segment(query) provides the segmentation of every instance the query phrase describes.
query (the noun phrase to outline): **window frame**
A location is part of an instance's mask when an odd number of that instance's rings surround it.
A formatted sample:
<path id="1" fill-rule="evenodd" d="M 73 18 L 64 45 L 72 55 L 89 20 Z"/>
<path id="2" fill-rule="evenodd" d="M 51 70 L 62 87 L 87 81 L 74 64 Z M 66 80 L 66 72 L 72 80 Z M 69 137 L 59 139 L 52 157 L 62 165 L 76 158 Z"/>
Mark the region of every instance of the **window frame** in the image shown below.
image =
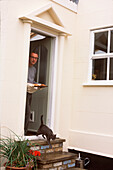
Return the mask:
<path id="1" fill-rule="evenodd" d="M 90 56 L 89 67 L 88 82 L 83 84 L 85 86 L 91 86 L 89 85 L 94 86 L 92 85 L 97 86 L 95 85 L 99 86 L 101 85 L 110 86 L 108 85 L 113 86 L 113 80 L 109 80 L 109 74 L 110 62 L 110 58 L 113 58 L 113 51 L 111 54 L 110 51 L 110 44 L 111 32 L 113 29 L 113 27 L 109 27 L 111 28 L 106 28 L 94 30 L 91 30 L 90 34 L 91 36 L 90 43 L 91 41 L 90 46 Z M 101 59 L 103 58 L 107 58 L 107 79 L 105 80 L 92 80 L 92 67 L 93 59 Z M 95 42 L 94 37 L 95 33 L 106 32 L 104 31 L 108 31 L 108 42 L 107 49 L 107 53 L 99 54 L 94 54 L 94 44 Z"/>
<path id="2" fill-rule="evenodd" d="M 54 2 L 55 2 L 60 5 L 70 10 L 75 13 L 77 13 L 77 6 L 78 6 L 75 2 L 68 0 L 50 0 Z"/>

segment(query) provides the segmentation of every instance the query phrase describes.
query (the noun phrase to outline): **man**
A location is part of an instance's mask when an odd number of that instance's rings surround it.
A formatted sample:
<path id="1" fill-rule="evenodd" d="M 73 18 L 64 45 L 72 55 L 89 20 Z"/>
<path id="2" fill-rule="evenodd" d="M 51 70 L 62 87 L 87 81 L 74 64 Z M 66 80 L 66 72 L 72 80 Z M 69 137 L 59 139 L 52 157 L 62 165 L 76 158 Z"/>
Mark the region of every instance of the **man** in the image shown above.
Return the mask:
<path id="1" fill-rule="evenodd" d="M 36 91 L 37 91 L 38 88 L 33 86 L 33 83 L 37 83 L 35 82 L 36 72 L 36 68 L 34 66 L 36 63 L 38 59 L 38 55 L 35 51 L 31 53 L 29 59 L 29 67 L 28 71 L 27 90 L 26 106 L 25 116 L 25 120 L 24 131 L 25 135 L 27 135 L 29 120 L 31 108 L 32 94 L 33 93 Z"/>

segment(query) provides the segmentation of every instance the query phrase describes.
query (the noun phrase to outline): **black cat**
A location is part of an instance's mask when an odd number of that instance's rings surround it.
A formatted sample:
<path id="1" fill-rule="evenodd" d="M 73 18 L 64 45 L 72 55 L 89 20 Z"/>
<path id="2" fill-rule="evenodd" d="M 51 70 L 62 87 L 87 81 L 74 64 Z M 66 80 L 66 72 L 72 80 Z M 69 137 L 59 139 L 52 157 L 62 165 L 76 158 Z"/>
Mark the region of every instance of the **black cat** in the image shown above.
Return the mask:
<path id="1" fill-rule="evenodd" d="M 41 135 L 42 135 L 42 136 L 45 140 L 45 136 L 46 136 L 48 144 L 49 144 L 50 148 L 52 148 L 50 141 L 50 139 L 55 140 L 56 139 L 56 135 L 54 134 L 53 133 L 53 132 L 50 128 L 43 124 L 43 114 L 41 117 L 41 124 L 36 134 L 36 136 Z"/>

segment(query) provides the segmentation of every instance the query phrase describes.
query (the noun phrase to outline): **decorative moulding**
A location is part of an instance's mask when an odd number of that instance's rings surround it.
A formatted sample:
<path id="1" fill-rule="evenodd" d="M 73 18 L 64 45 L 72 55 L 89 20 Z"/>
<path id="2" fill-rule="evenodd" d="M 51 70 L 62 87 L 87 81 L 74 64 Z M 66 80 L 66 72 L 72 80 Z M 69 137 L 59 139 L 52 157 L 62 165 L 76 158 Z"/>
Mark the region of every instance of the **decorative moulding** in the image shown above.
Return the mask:
<path id="1" fill-rule="evenodd" d="M 40 17 L 41 14 L 48 12 L 51 17 L 57 25 L 62 26 L 64 27 L 63 23 L 55 10 L 51 3 L 49 3 L 47 4 L 41 8 L 38 9 L 34 11 L 29 14 L 28 15 L 32 17 L 32 16 L 36 17 Z"/>
<path id="2" fill-rule="evenodd" d="M 71 35 L 71 33 L 66 30 L 65 29 L 63 24 L 59 16 L 54 8 L 51 3 L 49 3 L 40 8 L 31 12 L 28 14 L 26 14 L 20 17 L 19 18 L 25 22 L 25 20 L 29 20 L 33 22 L 31 23 L 36 23 L 41 25 L 42 26 L 47 27 L 45 28 L 51 29 L 56 32 L 60 34 L 62 33 L 66 35 Z M 51 18 L 53 22 L 46 20 L 48 19 L 41 18 L 41 16 L 45 15 L 43 14 L 49 15 Z"/>

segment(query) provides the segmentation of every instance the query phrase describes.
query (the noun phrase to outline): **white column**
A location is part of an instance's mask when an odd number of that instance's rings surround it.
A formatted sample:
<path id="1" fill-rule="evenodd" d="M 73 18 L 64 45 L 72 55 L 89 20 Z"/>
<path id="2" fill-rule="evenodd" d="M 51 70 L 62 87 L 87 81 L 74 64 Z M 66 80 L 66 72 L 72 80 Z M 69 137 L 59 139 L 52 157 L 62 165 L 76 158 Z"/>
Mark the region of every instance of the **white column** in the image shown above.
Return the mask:
<path id="1" fill-rule="evenodd" d="M 29 54 L 30 38 L 31 27 L 32 21 L 28 20 L 23 20 L 24 26 L 24 44 L 23 51 L 22 62 L 21 60 L 22 64 L 22 68 L 23 72 L 21 80 L 21 96 L 20 100 L 21 104 L 20 112 L 19 121 L 20 128 L 19 133 L 20 131 L 23 135 L 24 133 L 24 125 L 25 111 L 26 99 L 26 95 L 27 79 L 28 68 Z"/>
<path id="2" fill-rule="evenodd" d="M 59 39 L 58 41 L 59 45 L 58 43 L 58 49 L 57 64 L 57 75 L 56 90 L 56 95 L 55 108 L 56 112 L 55 110 L 54 121 L 55 119 L 54 125 L 55 131 L 57 134 L 58 135 L 59 135 L 59 131 L 60 115 L 61 100 L 60 96 L 61 98 L 60 94 L 61 96 L 62 82 L 62 75 L 63 63 L 64 47 L 65 34 L 60 34 L 58 38 Z"/>

